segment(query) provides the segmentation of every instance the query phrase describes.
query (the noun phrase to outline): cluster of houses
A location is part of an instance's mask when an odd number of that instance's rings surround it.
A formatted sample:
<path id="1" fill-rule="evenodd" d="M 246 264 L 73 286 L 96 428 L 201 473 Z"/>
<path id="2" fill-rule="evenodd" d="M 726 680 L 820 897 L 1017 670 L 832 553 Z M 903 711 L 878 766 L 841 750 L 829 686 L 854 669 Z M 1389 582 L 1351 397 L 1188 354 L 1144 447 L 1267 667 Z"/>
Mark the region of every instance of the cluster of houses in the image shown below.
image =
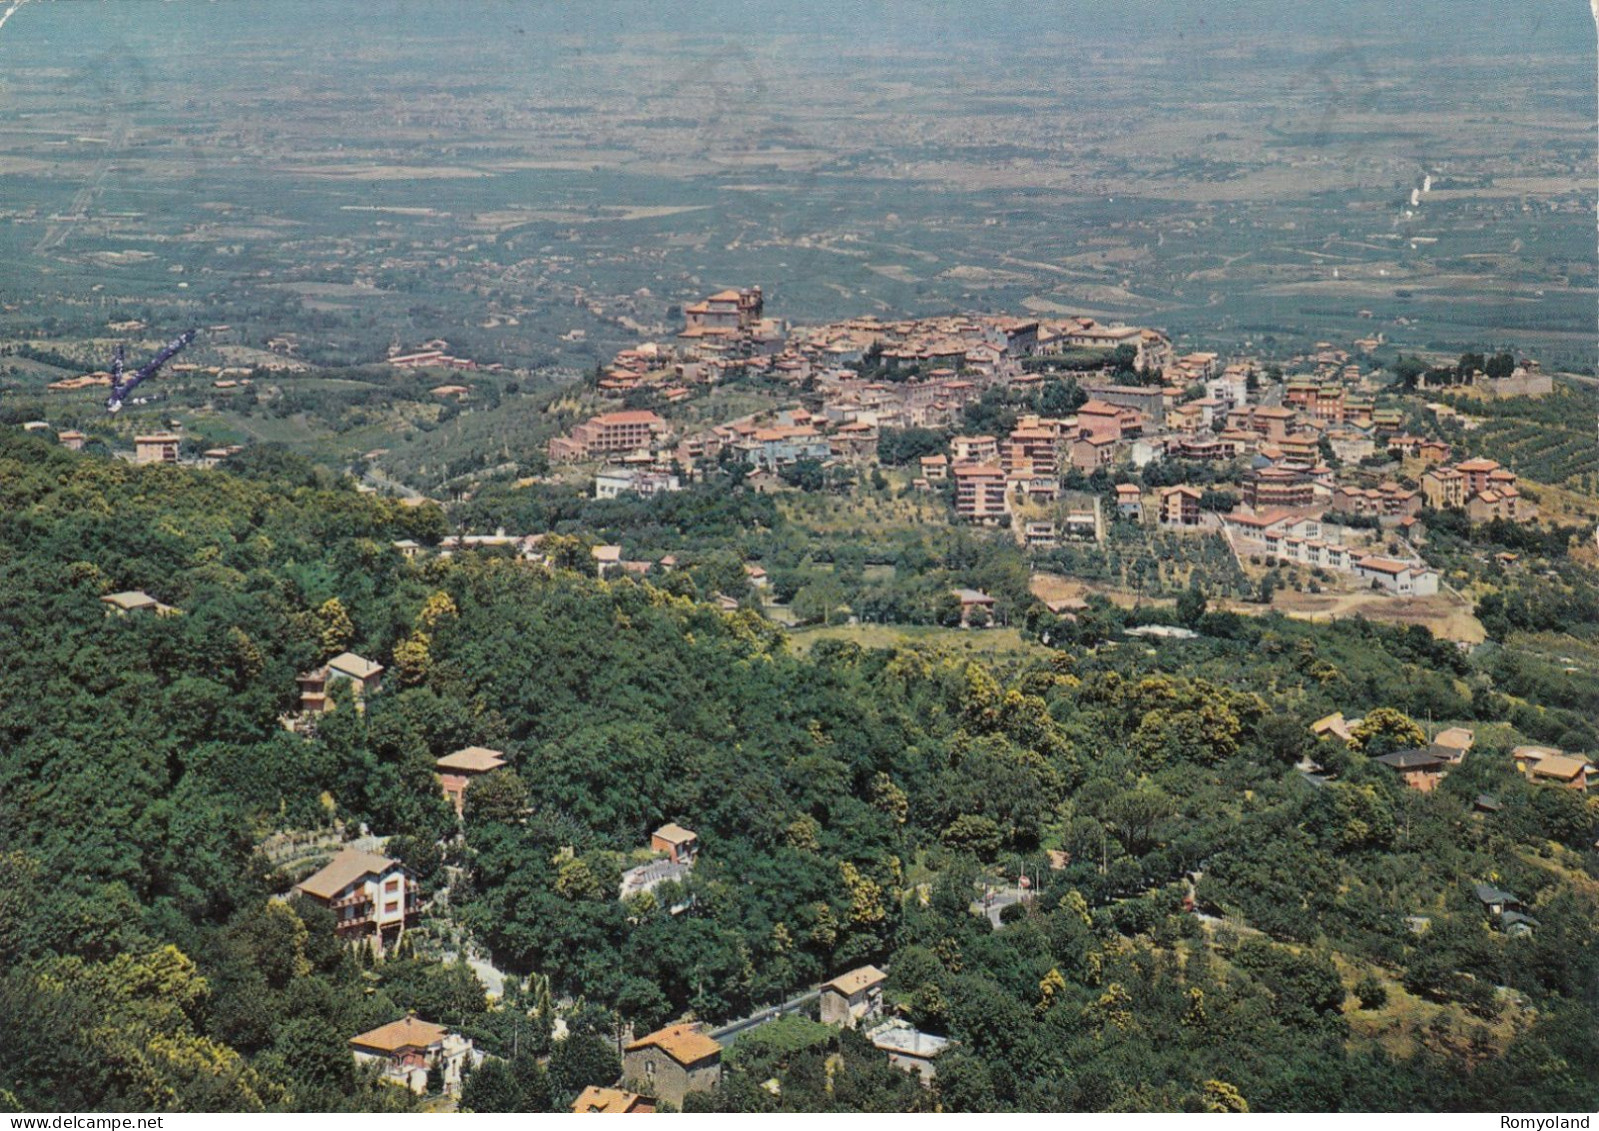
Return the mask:
<path id="1" fill-rule="evenodd" d="M 1435 594 L 1438 579 L 1409 542 L 1400 557 L 1312 535 L 1273 531 L 1291 511 L 1294 523 L 1316 525 L 1327 512 L 1371 521 L 1408 539 L 1419 535 L 1422 506 L 1461 508 L 1471 520 L 1529 519 L 1536 511 L 1518 492 L 1515 473 L 1483 458 L 1449 464 L 1450 445 L 1406 432 L 1401 410 L 1376 406 L 1376 387 L 1345 351 L 1326 343 L 1291 363 L 1305 370 L 1285 379 L 1270 402 L 1259 394 L 1260 374 L 1250 358 L 1228 362 L 1212 352 L 1177 356 L 1159 332 L 1074 318 L 1050 321 L 967 315 L 885 322 L 872 317 L 775 332 L 757 289 L 722 292 L 686 310 L 686 328 L 676 344 L 625 351 L 614 374 L 684 383 L 715 378 L 695 368 L 710 358 L 719 366 L 755 367 L 806 390 L 805 404 L 678 436 L 664 419 L 646 410 L 604 412 L 549 443 L 552 460 L 609 460 L 595 480 L 597 497 L 666 492 L 680 487 L 679 474 L 731 452 L 760 476 L 804 460 L 857 464 L 874 461 L 882 429 L 954 426 L 962 409 L 996 384 L 1018 389 L 1043 382 L 1049 358 L 1070 350 L 1131 348 L 1139 368 L 1162 371 L 1159 384 L 1129 386 L 1092 374 L 1075 374 L 1089 399 L 1070 415 L 1022 415 L 1007 435 L 955 435 L 946 451 L 921 457 L 914 483 L 929 490 L 950 483 L 959 520 L 1016 530 L 1026 546 L 1043 547 L 1089 533 L 1087 508 L 1073 519 L 1039 514 L 1039 508 L 1058 510 L 1066 474 L 1175 459 L 1232 463 L 1242 504 L 1229 523 L 1233 547 L 1349 575 L 1356 583 L 1399 596 Z M 1199 490 L 1185 485 L 1162 491 L 1152 512 L 1160 525 L 1178 528 L 1205 527 Z M 1342 477 L 1327 465 L 1328 454 L 1350 466 L 1379 453 L 1424 467 L 1419 487 L 1363 470 Z M 1135 490 L 1125 484 L 1116 497 L 1119 514 L 1142 521 L 1149 512 Z"/>
<path id="2" fill-rule="evenodd" d="M 723 1045 L 702 1025 L 683 1021 L 627 1042 L 622 1049 L 622 1079 L 616 1086 L 588 1086 L 572 1106 L 576 1113 L 652 1113 L 662 1101 L 679 1108 L 688 1094 L 713 1090 L 721 1083 Z M 823 983 L 818 990 L 820 1020 L 825 1024 L 861 1030 L 892 1066 L 917 1076 L 925 1086 L 935 1078 L 937 1058 L 953 1044 L 947 1037 L 921 1032 L 899 1018 L 884 1019 L 883 987 L 888 975 L 873 966 L 863 966 Z"/>
<path id="3" fill-rule="evenodd" d="M 429 554 L 448 559 L 460 550 L 496 549 L 508 551 L 523 560 L 535 564 L 548 565 L 550 560 L 545 550 L 548 533 L 528 535 L 509 534 L 500 528 L 491 534 L 463 534 L 451 535 L 441 540 L 437 547 L 430 549 L 411 539 L 396 540 L 390 545 L 404 557 L 411 561 Z M 657 567 L 668 572 L 677 565 L 675 555 L 666 555 L 658 563 L 623 559 L 621 547 L 613 544 L 600 544 L 589 547 L 597 574 L 602 578 L 626 574 L 642 575 Z"/>
<path id="4" fill-rule="evenodd" d="M 765 316 L 764 297 L 759 286 L 722 290 L 683 308 L 683 327 L 672 342 L 648 342 L 620 351 L 599 376 L 600 393 L 620 397 L 642 388 L 657 390 L 669 401 L 688 395 L 688 385 L 717 382 L 736 371 L 761 373 L 798 386 L 848 377 L 865 364 L 895 378 L 882 388 L 969 375 L 985 383 L 1022 376 L 1020 358 L 1086 350 L 1111 352 L 1129 346 L 1136 368 L 1160 369 L 1171 361 L 1170 343 L 1161 332 L 1139 327 L 1102 325 L 1087 316 L 1043 321 L 980 315 L 958 315 L 885 321 L 866 316 L 812 327 L 795 327 Z M 911 399 L 939 400 L 943 389 L 897 403 L 893 410 L 909 410 Z"/>
<path id="5" fill-rule="evenodd" d="M 136 434 L 131 460 L 136 466 L 159 465 L 211 468 L 221 461 L 244 450 L 244 444 L 222 445 L 206 449 L 197 457 L 184 457 L 181 452 L 184 437 L 176 431 L 163 430 Z M 76 429 L 66 429 L 55 433 L 56 441 L 68 450 L 81 452 L 90 439 L 88 434 Z M 28 421 L 23 426 L 25 431 L 47 434 L 52 429 L 47 421 Z M 129 453 L 118 452 L 119 458 L 129 459 Z"/>
<path id="6" fill-rule="evenodd" d="M 664 1103 L 680 1108 L 688 1094 L 713 1090 L 721 1083 L 724 1046 L 705 1025 L 684 1020 L 623 1043 L 621 1080 L 586 1087 L 572 1106 L 575 1113 L 651 1113 Z M 397 943 L 419 912 L 420 890 L 401 862 L 351 845 L 294 888 L 296 892 L 333 912 L 339 938 L 364 942 L 380 954 Z M 349 1039 L 348 1045 L 357 1062 L 374 1066 L 380 1078 L 422 1095 L 434 1080 L 449 1094 L 458 1095 L 465 1073 L 485 1059 L 468 1038 L 412 1014 Z M 864 966 L 838 975 L 817 988 L 819 1018 L 825 1024 L 860 1030 L 889 1063 L 931 1084 L 940 1058 L 953 1044 L 947 1037 L 918 1030 L 901 1018 L 885 1016 L 883 991 L 888 975 L 874 966 Z M 1375 760 L 1395 770 L 1410 788 L 1430 792 L 1474 747 L 1474 732 L 1460 726 L 1440 730 L 1426 746 L 1386 753 Z M 699 855 L 699 837 L 691 830 L 670 822 L 652 833 L 651 848 L 657 859 L 623 874 L 622 898 L 686 875 Z M 1590 763 L 1549 747 L 1521 746 L 1512 751 L 1517 765 L 1530 779 L 1585 790 L 1599 773 Z M 472 779 L 506 765 L 501 752 L 469 746 L 437 760 L 441 789 L 459 807 Z M 1514 894 L 1480 882 L 1472 889 L 1492 924 L 1511 937 L 1531 933 L 1539 925 Z M 1318 737 L 1350 743 L 1361 720 L 1335 713 L 1313 723 L 1309 730 Z M 1479 797 L 1478 809 L 1498 808 L 1493 798 Z"/>
<path id="7" fill-rule="evenodd" d="M 679 1022 L 625 1042 L 622 1046 L 622 1077 L 615 1084 L 586 1086 L 571 1106 L 574 1113 L 654 1113 L 663 1102 L 680 1108 L 689 1094 L 714 1090 L 721 1082 L 725 1046 L 700 1023 Z M 427 1090 L 429 1073 L 437 1073 L 446 1094 L 459 1095 L 465 1073 L 486 1059 L 469 1039 L 412 1014 L 348 1040 L 356 1062 L 375 1066 L 380 1078 L 422 1094 Z M 947 1038 L 918 1031 L 900 1019 L 883 1019 L 882 988 L 887 975 L 870 965 L 839 976 L 818 988 L 821 1022 L 851 1029 L 864 1027 L 868 1039 L 896 1067 L 918 1076 L 928 1086 L 934 1078 L 937 1058 L 953 1043 Z"/>
<path id="8" fill-rule="evenodd" d="M 401 861 L 353 846 L 346 846 L 323 867 L 294 886 L 296 893 L 332 911 L 338 938 L 370 947 L 379 956 L 395 946 L 420 915 L 420 887 Z M 721 1080 L 723 1046 L 702 1024 L 681 1021 L 623 1044 L 620 1082 L 586 1087 L 572 1107 L 576 1113 L 647 1113 L 664 1101 L 680 1108 L 687 1094 L 714 1089 Z M 350 1039 L 349 1046 L 358 1063 L 375 1065 L 381 1079 L 423 1094 L 429 1089 L 431 1073 L 447 1094 L 459 1095 L 464 1073 L 485 1058 L 469 1039 L 413 1014 Z M 935 1075 L 937 1057 L 952 1043 L 945 1037 L 920 1032 L 901 1020 L 883 1018 L 883 989 L 887 974 L 867 965 L 840 975 L 818 987 L 819 1013 L 822 1023 L 865 1030 L 868 1038 L 894 1066 L 916 1074 L 928 1085 Z M 653 833 L 650 846 L 659 859 L 624 873 L 621 896 L 635 895 L 688 873 L 699 854 L 698 836 L 671 822 Z M 438 760 L 443 791 L 458 804 L 471 778 L 505 765 L 498 752 L 470 747 Z"/>
<path id="9" fill-rule="evenodd" d="M 1406 785 L 1421 792 L 1433 792 L 1453 768 L 1461 764 L 1475 743 L 1474 731 L 1463 727 L 1449 727 L 1438 732 L 1427 745 L 1396 750 L 1378 756 L 1375 761 L 1392 769 Z M 1599 767 L 1586 757 L 1571 754 L 1554 747 L 1535 745 L 1518 745 L 1509 753 L 1516 769 L 1530 783 L 1556 786 L 1586 793 L 1599 786 Z M 1361 719 L 1347 719 L 1339 712 L 1314 721 L 1309 729 L 1316 738 L 1352 743 Z M 1477 798 L 1476 809 L 1495 812 L 1499 807 L 1497 799 L 1484 795 Z"/>
<path id="10" fill-rule="evenodd" d="M 1136 366 L 1158 369 L 1172 362 L 1169 340 L 1157 331 L 1128 326 L 1103 326 L 1086 317 L 1047 322 L 994 316 L 963 315 L 884 322 L 870 317 L 806 328 L 791 328 L 766 317 L 760 288 L 722 291 L 684 309 L 685 327 L 672 344 L 648 343 L 619 352 L 598 381 L 601 394 L 620 396 L 641 388 L 652 388 L 669 404 L 687 398 L 694 384 L 716 383 L 732 370 L 757 372 L 811 391 L 815 411 L 797 419 L 749 420 L 683 437 L 672 436 L 662 419 L 645 411 L 605 412 L 549 443 L 548 454 L 554 462 L 582 462 L 602 457 L 663 470 L 669 460 L 689 469 L 732 445 L 755 467 L 772 470 L 799 459 L 866 461 L 874 455 L 880 428 L 945 427 L 992 385 L 1039 383 L 1042 377 L 1024 372 L 1022 359 L 1070 350 L 1131 348 Z M 1109 403 L 1120 397 L 1149 403 L 1148 389 L 1107 385 Z"/>
<path id="11" fill-rule="evenodd" d="M 448 353 L 449 343 L 442 339 L 434 339 L 423 344 L 422 348 L 409 352 L 403 352 L 396 346 L 385 360 L 388 365 L 404 369 L 446 368 L 463 371 L 474 371 L 479 368 L 477 363 L 470 359 L 454 356 Z M 497 364 L 489 369 L 500 369 Z"/>
<path id="12" fill-rule="evenodd" d="M 1516 473 L 1491 459 L 1472 458 L 1447 466 L 1430 467 L 1422 476 L 1421 488 L 1428 505 L 1435 509 L 1456 508 L 1464 510 L 1469 520 L 1475 523 L 1496 520 L 1529 521 L 1536 517 L 1537 506 L 1520 494 Z"/>

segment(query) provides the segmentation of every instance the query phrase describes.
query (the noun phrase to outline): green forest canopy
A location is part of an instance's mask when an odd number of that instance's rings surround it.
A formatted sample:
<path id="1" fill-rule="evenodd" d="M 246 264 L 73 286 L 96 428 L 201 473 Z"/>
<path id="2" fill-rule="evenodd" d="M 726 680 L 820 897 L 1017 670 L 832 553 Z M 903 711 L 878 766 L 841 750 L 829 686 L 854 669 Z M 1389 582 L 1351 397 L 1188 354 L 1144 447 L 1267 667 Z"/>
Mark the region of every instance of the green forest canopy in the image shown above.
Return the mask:
<path id="1" fill-rule="evenodd" d="M 346 1038 L 415 1008 L 506 1056 L 528 1013 L 519 994 L 492 1009 L 471 971 L 413 951 L 368 970 L 334 939 L 326 911 L 269 897 L 288 886 L 253 848 L 272 831 L 367 823 L 436 890 L 445 860 L 462 868 L 452 912 L 506 967 L 584 1003 L 547 1069 L 525 1053 L 475 1086 L 476 1103 L 562 1107 L 604 1064 L 602 1036 L 618 1018 L 642 1030 L 686 1013 L 716 1022 L 867 961 L 891 970 L 890 1003 L 915 1023 L 958 1040 L 934 1094 L 890 1084 L 854 1036 L 781 1050 L 782 1098 L 757 1087 L 778 1052 L 731 1058 L 727 1087 L 692 1104 L 723 1107 L 1176 1110 L 1245 1103 L 1253 1110 L 1591 1108 L 1595 1098 L 1596 896 L 1591 811 L 1574 793 L 1532 788 L 1513 773 L 1505 749 L 1519 737 L 1590 736 L 1576 710 L 1494 690 L 1494 675 L 1423 632 L 1198 613 L 1201 638 L 1156 649 L 1110 644 L 1116 612 L 1095 606 L 1104 630 L 1062 632 L 1063 646 L 999 670 L 933 647 L 871 650 L 824 640 L 802 658 L 753 610 L 729 614 L 652 584 L 602 581 L 491 555 L 404 560 L 392 540 L 437 541 L 443 515 L 357 494 L 349 484 L 265 460 L 232 473 L 132 467 L 0 436 L 0 574 L 7 710 L 0 745 L 0 1046 L 21 1051 L 0 1069 L 0 1104 L 17 1108 L 354 1109 L 407 1105 L 410 1097 L 355 1073 Z M 1482 727 L 1480 745 L 1434 794 L 1415 793 L 1359 751 L 1309 746 L 1308 720 L 1387 706 Z M 361 713 L 342 705 L 307 739 L 282 728 L 300 672 L 346 646 L 391 665 L 392 678 Z M 667 819 L 699 831 L 704 856 L 682 892 L 619 904 L 617 873 Z M 504 749 L 512 766 L 469 789 L 463 840 L 432 778 L 433 758 L 470 743 Z M 1035 877 L 1032 904 L 1000 931 L 968 911 L 979 875 Z M 1540 923 L 1529 938 L 1491 929 L 1469 885 L 1486 878 L 1519 894 Z M 1430 1019 L 1402 1043 L 1367 1039 L 1385 996 Z M 102 594 L 142 587 L 183 615 L 107 617 Z M 1337 775 L 1319 786 L 1291 767 L 1309 752 Z M 821 1086 L 830 1049 L 844 1056 L 840 1087 Z M 1472 815 L 1484 790 L 1504 808 Z"/>

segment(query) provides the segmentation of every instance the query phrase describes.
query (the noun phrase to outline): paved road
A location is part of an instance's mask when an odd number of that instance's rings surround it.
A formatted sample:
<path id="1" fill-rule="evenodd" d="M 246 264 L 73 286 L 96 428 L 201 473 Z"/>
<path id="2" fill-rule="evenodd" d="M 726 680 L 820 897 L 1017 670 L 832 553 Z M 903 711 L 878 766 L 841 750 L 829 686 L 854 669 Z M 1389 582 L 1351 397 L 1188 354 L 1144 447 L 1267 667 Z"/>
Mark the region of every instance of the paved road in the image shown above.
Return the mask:
<path id="1" fill-rule="evenodd" d="M 441 957 L 447 964 L 462 960 L 476 974 L 490 996 L 503 1000 L 506 983 L 510 976 L 494 967 L 486 958 L 471 954 L 463 956 L 457 950 L 447 949 L 442 952 Z"/>
<path id="2" fill-rule="evenodd" d="M 1032 897 L 1032 892 L 1017 887 L 995 888 L 986 891 L 984 896 L 972 902 L 969 909 L 973 912 L 986 915 L 996 929 L 1002 927 L 1000 913 L 1006 907 L 1023 902 Z"/>
<path id="3" fill-rule="evenodd" d="M 503 999 L 506 979 L 505 975 L 484 959 L 475 957 L 468 957 L 465 962 L 483 983 L 488 994 L 498 999 Z"/>

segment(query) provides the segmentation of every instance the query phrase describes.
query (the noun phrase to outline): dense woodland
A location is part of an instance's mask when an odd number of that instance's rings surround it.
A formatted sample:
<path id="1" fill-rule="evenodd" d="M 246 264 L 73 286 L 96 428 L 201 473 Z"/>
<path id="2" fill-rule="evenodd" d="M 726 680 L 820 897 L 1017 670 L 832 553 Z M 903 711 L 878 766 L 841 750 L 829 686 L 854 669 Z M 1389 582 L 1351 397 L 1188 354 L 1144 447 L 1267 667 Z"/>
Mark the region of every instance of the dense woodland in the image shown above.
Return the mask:
<path id="1" fill-rule="evenodd" d="M 1027 648 L 985 664 L 938 645 L 876 649 L 822 640 L 803 656 L 753 607 L 723 614 L 705 599 L 738 583 L 744 532 L 764 530 L 775 560 L 786 526 L 771 500 L 732 483 L 652 501 L 528 510 L 525 529 L 561 529 L 554 570 L 494 553 L 403 559 L 394 539 L 436 544 L 452 525 L 436 507 L 401 507 L 266 446 L 211 472 L 130 465 L 0 435 L 0 680 L 8 706 L 0 737 L 0 1106 L 18 1109 L 357 1110 L 410 1105 L 408 1094 L 356 1073 L 344 1041 L 409 1009 L 465 1032 L 494 1056 L 469 1079 L 462 1106 L 477 1110 L 563 1110 L 582 1086 L 616 1078 L 615 1034 L 688 1016 L 720 1022 L 867 961 L 890 970 L 889 1004 L 918 1026 L 956 1039 L 930 1091 L 891 1069 L 859 1037 L 792 1019 L 739 1039 L 721 1089 L 688 1105 L 725 1110 L 1550 1110 L 1596 1106 L 1599 896 L 1592 810 L 1578 794 L 1524 783 L 1506 753 L 1522 739 L 1594 748 L 1592 689 L 1517 644 L 1536 602 L 1507 580 L 1494 644 L 1469 658 L 1425 631 L 1215 614 L 1197 591 L 1173 613 L 1201 635 L 1151 648 L 1121 637 L 1127 614 L 1097 602 L 1076 622 L 1057 621 L 1016 587 L 1008 553 L 978 538 L 944 549 L 941 570 L 1008 595 Z M 335 943 L 330 914 L 281 895 L 294 881 L 255 850 L 270 833 L 331 828 L 382 834 L 435 898 L 424 931 L 379 964 Z M 345 698 L 309 738 L 280 725 L 296 698 L 295 674 L 348 647 L 390 668 L 362 712 Z M 1436 793 L 1411 792 L 1371 757 L 1417 739 L 1417 719 L 1475 726 L 1479 744 Z M 618 871 L 668 819 L 698 830 L 704 855 L 682 890 L 619 903 Z M 583 539 L 607 535 L 662 549 L 709 547 L 678 574 L 609 582 L 585 575 Z M 433 759 L 469 743 L 504 749 L 512 765 L 472 785 L 460 827 L 433 782 Z M 447 952 L 465 932 L 526 983 L 497 1004 Z M 968 909 L 981 880 L 1027 872 L 1036 894 L 998 929 Z M 1491 928 L 1470 886 L 1488 880 L 1517 892 L 1540 923 L 1529 938 Z M 1334 710 L 1369 717 L 1353 748 L 1312 741 L 1306 724 Z M 108 617 L 102 594 L 144 588 L 183 615 Z M 1311 779 L 1292 767 L 1308 754 L 1328 772 Z M 572 1036 L 549 1039 L 556 1008 Z M 1484 791 L 1503 808 L 1472 811 Z"/>

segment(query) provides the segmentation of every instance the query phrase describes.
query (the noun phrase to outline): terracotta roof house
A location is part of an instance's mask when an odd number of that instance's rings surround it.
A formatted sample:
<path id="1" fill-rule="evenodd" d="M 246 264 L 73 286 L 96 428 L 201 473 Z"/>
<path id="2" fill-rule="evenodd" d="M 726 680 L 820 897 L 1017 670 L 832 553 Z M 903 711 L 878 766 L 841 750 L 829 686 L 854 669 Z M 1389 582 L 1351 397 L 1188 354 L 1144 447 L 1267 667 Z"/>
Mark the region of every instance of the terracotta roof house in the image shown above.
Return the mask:
<path id="1" fill-rule="evenodd" d="M 346 940 L 368 939 L 381 955 L 384 947 L 401 936 L 405 927 L 419 914 L 421 898 L 418 884 L 398 861 L 348 846 L 320 870 L 296 885 L 295 891 L 333 910 L 337 936 Z"/>
<path id="2" fill-rule="evenodd" d="M 645 1086 L 662 1099 L 680 1107 L 687 1093 L 712 1090 L 720 1082 L 722 1045 L 694 1025 L 680 1024 L 664 1028 L 634 1041 L 626 1046 L 623 1057 L 623 1080 Z"/>
<path id="3" fill-rule="evenodd" d="M 1512 749 L 1511 756 L 1518 769 L 1525 773 L 1529 765 L 1548 757 L 1561 755 L 1565 752 L 1555 747 L 1535 745 L 1520 745 Z"/>
<path id="4" fill-rule="evenodd" d="M 991 614 L 996 603 L 993 597 L 981 591 L 968 588 L 958 588 L 951 591 L 959 602 L 961 613 L 961 626 L 968 626 L 974 611 L 979 610 Z"/>
<path id="5" fill-rule="evenodd" d="M 371 688 L 384 670 L 383 666 L 347 651 L 336 656 L 328 662 L 327 666 L 331 672 L 362 683 L 367 688 Z"/>
<path id="6" fill-rule="evenodd" d="M 1522 745 L 1514 748 L 1511 753 L 1517 769 L 1531 781 L 1556 782 L 1571 788 L 1587 792 L 1599 775 L 1599 771 L 1585 758 L 1569 755 L 1559 748 L 1533 745 Z"/>
<path id="7" fill-rule="evenodd" d="M 428 1070 L 436 1065 L 442 1069 L 445 1092 L 458 1095 L 461 1086 L 463 1066 L 475 1063 L 473 1046 L 469 1039 L 449 1032 L 445 1027 L 421 1020 L 412 1012 L 405 1017 L 350 1039 L 348 1043 L 357 1062 L 378 1064 L 382 1079 L 408 1088 L 417 1094 L 426 1093 Z"/>
<path id="8" fill-rule="evenodd" d="M 1162 525 L 1193 526 L 1201 523 L 1200 506 L 1202 492 L 1186 484 L 1161 489 L 1159 493 L 1159 520 Z"/>
<path id="9" fill-rule="evenodd" d="M 824 1023 L 855 1029 L 861 1021 L 878 1017 L 882 1011 L 882 988 L 888 976 L 876 967 L 867 965 L 838 976 L 820 987 L 820 1019 Z"/>
<path id="10" fill-rule="evenodd" d="M 1141 520 L 1142 516 L 1141 494 L 1138 486 L 1134 484 L 1121 484 L 1116 487 L 1116 500 L 1119 513 L 1125 516 Z"/>
<path id="11" fill-rule="evenodd" d="M 300 711 L 311 715 L 328 709 L 328 687 L 336 680 L 350 681 L 358 705 L 367 692 L 376 690 L 384 667 L 348 651 L 340 654 L 321 666 L 296 677 L 300 687 Z"/>
<path id="12" fill-rule="evenodd" d="M 1559 784 L 1571 789 L 1587 792 L 1596 772 L 1594 767 L 1584 758 L 1562 754 L 1553 754 L 1528 762 L 1525 772 L 1530 781 Z"/>
<path id="13" fill-rule="evenodd" d="M 656 1110 L 654 1100 L 638 1094 L 614 1088 L 589 1085 L 572 1104 L 572 1113 L 652 1113 Z"/>
<path id="14" fill-rule="evenodd" d="M 507 765 L 503 755 L 500 751 L 476 746 L 469 746 L 438 759 L 436 765 L 442 770 L 472 773 L 485 773 Z"/>
<path id="15" fill-rule="evenodd" d="M 597 545 L 591 548 L 591 554 L 596 564 L 596 568 L 599 576 L 606 577 L 615 572 L 620 566 L 622 559 L 622 548 L 618 545 Z"/>
<path id="16" fill-rule="evenodd" d="M 697 834 L 675 823 L 668 823 L 655 831 L 651 838 L 651 850 L 664 854 L 675 864 L 692 864 L 700 847 Z"/>
<path id="17" fill-rule="evenodd" d="M 1474 734 L 1471 729 L 1460 727 L 1452 727 L 1439 732 L 1432 740 L 1432 747 L 1436 752 L 1448 754 L 1453 762 L 1459 763 L 1474 744 Z"/>
<path id="18" fill-rule="evenodd" d="M 501 751 L 475 746 L 470 746 L 437 759 L 435 764 L 444 795 L 453 805 L 459 817 L 464 812 L 464 795 L 472 779 L 508 765 Z"/>

